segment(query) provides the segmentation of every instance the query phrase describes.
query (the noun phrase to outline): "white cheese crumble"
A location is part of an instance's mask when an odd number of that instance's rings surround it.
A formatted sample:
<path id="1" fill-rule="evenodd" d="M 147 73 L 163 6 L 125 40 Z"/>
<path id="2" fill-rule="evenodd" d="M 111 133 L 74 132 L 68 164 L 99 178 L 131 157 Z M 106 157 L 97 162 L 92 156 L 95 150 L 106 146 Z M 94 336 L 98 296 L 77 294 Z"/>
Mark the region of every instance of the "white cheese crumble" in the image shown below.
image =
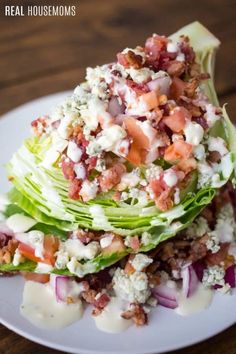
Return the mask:
<path id="1" fill-rule="evenodd" d="M 146 169 L 145 174 L 145 176 L 148 181 L 150 181 L 152 179 L 159 179 L 162 171 L 163 171 L 161 167 L 154 164 L 152 164 Z"/>
<path id="2" fill-rule="evenodd" d="M 113 279 L 113 287 L 115 292 L 117 296 L 122 298 L 124 300 L 131 302 L 145 303 L 151 294 L 146 273 L 137 271 L 130 275 L 130 276 L 125 273 L 123 269 L 117 268 L 114 274 Z"/>
<path id="3" fill-rule="evenodd" d="M 99 243 L 95 241 L 93 241 L 85 245 L 78 239 L 68 239 L 68 240 L 60 244 L 60 252 L 62 249 L 62 251 L 67 253 L 69 257 L 74 257 L 78 260 L 83 260 L 81 259 L 89 260 L 93 259 L 99 253 L 100 249 Z"/>
<path id="4" fill-rule="evenodd" d="M 80 193 L 79 193 L 83 200 L 84 201 L 88 201 L 95 198 L 97 194 L 98 190 L 98 185 L 96 181 L 92 181 L 86 180 L 82 183 L 82 189 L 81 187 Z"/>
<path id="5" fill-rule="evenodd" d="M 102 130 L 101 134 L 98 135 L 95 140 L 90 141 L 89 145 L 87 146 L 86 150 L 89 155 L 96 155 L 101 153 L 101 151 L 113 151 L 116 149 L 116 145 L 127 136 L 126 132 L 121 126 L 114 124 L 113 125 Z"/>
<path id="6" fill-rule="evenodd" d="M 82 151 L 74 141 L 69 141 L 67 149 L 67 155 L 74 163 L 78 163 L 80 160 L 82 155 Z"/>
<path id="7" fill-rule="evenodd" d="M 186 138 L 186 142 L 195 146 L 199 145 L 202 140 L 204 135 L 204 131 L 201 125 L 197 123 L 191 121 L 187 121 L 185 126 L 184 129 L 184 133 Z"/>
<path id="8" fill-rule="evenodd" d="M 180 189 L 179 188 L 175 188 L 174 197 L 174 204 L 177 205 L 180 203 Z"/>
<path id="9" fill-rule="evenodd" d="M 140 181 L 140 169 L 138 168 L 134 169 L 131 173 L 125 173 L 122 175 L 120 183 L 117 185 L 117 189 L 118 191 L 122 191 L 126 189 L 127 188 L 132 188 L 136 186 Z"/>
<path id="10" fill-rule="evenodd" d="M 84 163 L 78 163 L 74 165 L 74 169 L 76 176 L 77 179 L 82 179 L 83 181 L 86 177 L 86 170 L 83 164 Z"/>
<path id="11" fill-rule="evenodd" d="M 44 258 L 44 233 L 38 230 L 33 230 L 27 233 L 28 239 L 30 243 L 33 247 L 35 251 L 35 256 L 40 258 Z"/>
<path id="12" fill-rule="evenodd" d="M 127 67 L 126 71 L 131 77 L 133 81 L 139 84 L 143 83 L 148 81 L 148 79 L 151 79 L 152 75 L 156 73 L 155 72 L 146 67 L 138 69 L 135 69 L 132 67 L 128 68 Z"/>
<path id="13" fill-rule="evenodd" d="M 134 259 L 130 261 L 131 264 L 136 271 L 141 271 L 153 262 L 153 260 L 151 258 L 144 254 L 140 253 L 140 254 L 135 255 Z"/>
<path id="14" fill-rule="evenodd" d="M 14 266 L 18 266 L 19 264 L 24 262 L 25 260 L 25 259 L 21 254 L 19 251 L 18 247 L 15 251 L 12 263 L 13 263 Z"/>
<path id="15" fill-rule="evenodd" d="M 199 144 L 199 145 L 194 147 L 193 153 L 194 157 L 200 161 L 205 160 L 206 157 L 205 148 L 203 144 Z"/>
<path id="16" fill-rule="evenodd" d="M 209 137 L 207 143 L 208 143 L 208 147 L 209 151 L 215 151 L 219 152 L 222 157 L 228 153 L 228 149 L 226 148 L 226 144 L 224 140 L 222 138 L 218 137 Z"/>
<path id="17" fill-rule="evenodd" d="M 107 233 L 105 234 L 104 234 L 102 238 L 100 240 L 100 244 L 101 248 L 104 248 L 109 247 L 112 243 L 112 239 L 113 241 L 114 235 L 112 234 Z"/>
<path id="18" fill-rule="evenodd" d="M 236 225 L 234 217 L 234 211 L 232 206 L 229 202 L 221 208 L 219 213 L 217 216 L 217 220 L 215 228 L 219 241 L 224 243 L 225 242 L 233 242 L 236 231 Z"/>
<path id="19" fill-rule="evenodd" d="M 173 187 L 177 184 L 178 180 L 178 178 L 176 173 L 173 169 L 169 169 L 164 172 L 164 178 L 163 176 L 164 181 L 168 187 Z"/>
<path id="20" fill-rule="evenodd" d="M 217 265 L 215 265 L 204 270 L 203 277 L 202 281 L 203 285 L 208 286 L 212 286 L 219 285 L 224 286 L 225 284 L 224 276 L 225 276 L 225 269 Z"/>
<path id="21" fill-rule="evenodd" d="M 206 219 L 200 216 L 187 228 L 186 233 L 187 237 L 191 238 L 200 237 L 201 237 L 207 233 L 211 231 L 210 230 L 208 223 Z"/>
<path id="22" fill-rule="evenodd" d="M 206 120 L 209 128 L 213 127 L 213 126 L 216 122 L 217 121 L 220 119 L 220 116 L 216 114 L 216 110 L 215 107 L 211 104 L 207 104 L 206 107 L 206 114 L 205 112 L 204 117 Z"/>
<path id="23" fill-rule="evenodd" d="M 62 249 L 61 249 L 56 253 L 57 259 L 56 257 L 55 267 L 58 269 L 65 269 L 67 265 L 67 264 L 69 261 L 69 256 L 68 252 L 66 252 Z"/>
<path id="24" fill-rule="evenodd" d="M 148 232 L 146 231 L 142 233 L 141 240 L 142 245 L 146 246 L 150 244 L 152 241 L 152 235 Z"/>

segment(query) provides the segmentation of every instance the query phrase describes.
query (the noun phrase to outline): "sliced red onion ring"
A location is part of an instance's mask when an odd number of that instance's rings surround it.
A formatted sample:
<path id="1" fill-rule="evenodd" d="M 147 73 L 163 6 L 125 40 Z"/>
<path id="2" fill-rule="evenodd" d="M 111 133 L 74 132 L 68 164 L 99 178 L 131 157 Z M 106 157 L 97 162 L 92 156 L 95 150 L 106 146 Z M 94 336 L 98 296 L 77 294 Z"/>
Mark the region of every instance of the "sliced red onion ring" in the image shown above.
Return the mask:
<path id="1" fill-rule="evenodd" d="M 164 77 L 160 77 L 148 82 L 147 85 L 150 90 L 159 91 L 159 94 L 163 94 L 168 95 L 170 86 L 171 84 L 171 80 L 169 76 L 162 76 Z"/>
<path id="2" fill-rule="evenodd" d="M 173 309 L 177 307 L 178 306 L 177 299 L 177 290 L 174 288 L 169 287 L 165 284 L 160 284 L 153 289 L 153 296 L 157 299 L 159 304 L 165 307 Z"/>
<path id="3" fill-rule="evenodd" d="M 187 266 L 182 269 L 181 273 L 183 281 L 182 288 L 182 292 L 185 297 L 190 297 L 196 290 L 199 282 L 195 271 L 193 267 L 191 266 Z"/>
<path id="4" fill-rule="evenodd" d="M 236 286 L 236 281 L 235 270 L 235 266 L 233 265 L 229 267 L 228 267 L 225 272 L 225 278 L 224 276 L 225 282 L 226 283 L 228 283 L 229 284 L 231 288 L 235 288 Z"/>
<path id="5" fill-rule="evenodd" d="M 120 104 L 117 97 L 113 96 L 110 100 L 108 104 L 108 111 L 111 115 L 112 117 L 116 117 L 117 115 L 122 114 L 125 112 L 125 108 L 124 104 Z"/>
<path id="6" fill-rule="evenodd" d="M 66 276 L 57 276 L 55 280 L 55 290 L 56 298 L 59 303 L 61 301 L 66 303 L 70 288 L 70 278 Z"/>
<path id="7" fill-rule="evenodd" d="M 192 266 L 194 269 L 199 281 L 202 281 L 203 276 L 204 272 L 205 268 L 206 270 L 206 266 L 202 261 L 198 261 L 194 263 L 193 262 Z"/>

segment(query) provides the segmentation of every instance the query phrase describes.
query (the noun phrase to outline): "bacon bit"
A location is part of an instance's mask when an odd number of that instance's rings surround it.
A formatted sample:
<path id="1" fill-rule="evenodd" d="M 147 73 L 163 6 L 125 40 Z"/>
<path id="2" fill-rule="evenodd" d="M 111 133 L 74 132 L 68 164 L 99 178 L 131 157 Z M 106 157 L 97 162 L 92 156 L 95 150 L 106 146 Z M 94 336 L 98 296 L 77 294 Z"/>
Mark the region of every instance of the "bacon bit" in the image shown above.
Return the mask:
<path id="1" fill-rule="evenodd" d="M 228 255 L 229 244 L 228 243 L 224 243 L 220 245 L 220 249 L 218 252 L 214 253 L 208 253 L 206 257 L 206 261 L 208 266 L 220 265 L 222 261 L 223 262 L 224 262 Z"/>
<path id="2" fill-rule="evenodd" d="M 142 66 L 142 61 L 143 59 L 141 55 L 139 55 L 135 54 L 132 50 L 130 50 L 126 53 L 118 53 L 117 56 L 118 63 L 125 67 L 126 68 L 133 67 L 136 69 L 140 69 Z"/>
<path id="3" fill-rule="evenodd" d="M 103 172 L 102 173 L 99 177 L 99 184 L 102 191 L 103 192 L 107 192 L 119 183 L 121 179 L 121 176 L 126 172 L 126 168 L 123 164 L 119 163 L 117 163 L 112 167 Z"/>
<path id="4" fill-rule="evenodd" d="M 195 53 L 193 49 L 189 44 L 189 39 L 188 37 L 183 35 L 182 37 L 181 35 L 181 42 L 180 47 L 181 51 L 185 56 L 185 60 L 189 62 L 189 63 L 193 63 L 195 59 Z"/>
<path id="5" fill-rule="evenodd" d="M 139 84 L 135 82 L 132 80 L 126 79 L 126 85 L 132 89 L 136 94 L 138 96 L 140 96 L 144 94 L 144 93 L 148 93 L 149 91 L 149 89 L 147 85 L 143 84 Z"/>
<path id="6" fill-rule="evenodd" d="M 152 126 L 155 128 L 159 127 L 158 126 L 158 124 L 162 118 L 163 114 L 163 110 L 162 110 L 158 107 L 156 108 L 147 115 L 147 119 L 150 121 L 151 121 Z"/>
<path id="7" fill-rule="evenodd" d="M 169 94 L 171 99 L 178 100 L 180 97 L 185 95 L 186 82 L 177 77 L 173 77 L 172 82 L 170 88 Z"/>
<path id="8" fill-rule="evenodd" d="M 135 268 L 133 267 L 131 262 L 134 258 L 135 256 L 134 254 L 130 254 L 124 268 L 124 272 L 128 275 L 130 275 L 134 273 L 135 272 Z"/>
<path id="9" fill-rule="evenodd" d="M 166 185 L 164 181 L 161 179 L 158 180 L 152 179 L 149 184 L 148 188 L 149 188 L 153 191 L 154 195 L 154 200 L 157 207 L 159 209 L 162 211 L 165 211 L 169 209 L 173 206 L 173 202 L 171 198 L 171 195 L 172 189 Z"/>
<path id="10" fill-rule="evenodd" d="M 68 180 L 73 181 L 76 175 L 74 171 L 74 162 L 67 158 L 68 159 L 63 159 L 61 162 L 61 166 L 64 177 Z"/>
<path id="11" fill-rule="evenodd" d="M 167 65 L 166 64 L 167 68 L 166 69 L 169 75 L 172 76 L 178 77 L 182 75 L 184 73 L 185 69 L 185 62 L 183 61 L 172 60 L 174 61 L 169 61 Z"/>
<path id="12" fill-rule="evenodd" d="M 47 117 L 43 117 L 45 116 L 41 117 L 40 117 L 35 120 L 34 119 L 31 123 L 31 125 L 33 129 L 34 134 L 37 136 L 41 136 L 45 130 L 45 128 L 46 128 L 48 124 L 47 121 Z"/>
<path id="13" fill-rule="evenodd" d="M 121 314 L 121 317 L 128 320 L 131 319 L 132 319 L 137 326 L 142 326 L 146 324 L 147 324 L 148 320 L 147 315 L 144 310 L 141 304 L 133 303 L 131 309 L 126 311 Z"/>
<path id="14" fill-rule="evenodd" d="M 133 250 L 137 252 L 138 251 L 140 247 L 140 243 L 139 238 L 138 236 L 134 236 L 130 237 L 130 246 Z"/>
<path id="15" fill-rule="evenodd" d="M 120 201 L 121 197 L 121 192 L 117 191 L 113 194 L 113 199 L 116 201 Z"/>
<path id="16" fill-rule="evenodd" d="M 123 238 L 119 235 L 114 234 L 112 241 L 112 243 L 108 246 L 102 249 L 102 253 L 105 254 L 110 254 L 118 252 L 119 253 L 124 252 L 126 249 Z"/>
<path id="17" fill-rule="evenodd" d="M 96 166 L 98 158 L 95 156 L 91 156 L 93 157 L 89 157 L 86 161 L 88 171 L 89 171 L 93 170 Z"/>
<path id="18" fill-rule="evenodd" d="M 75 179 L 70 183 L 69 190 L 69 197 L 72 199 L 77 200 L 81 199 L 80 195 L 79 194 L 81 189 L 82 183 L 82 181 L 77 179 Z"/>
<path id="19" fill-rule="evenodd" d="M 187 81 L 186 86 L 184 92 L 188 98 L 189 97 L 192 98 L 195 94 L 195 92 L 199 84 L 199 80 L 195 78 L 192 78 L 188 83 Z"/>
<path id="20" fill-rule="evenodd" d="M 161 51 L 166 51 L 166 47 L 168 40 L 168 39 L 162 36 L 159 36 L 155 34 L 151 37 L 150 37 L 146 40 L 145 47 L 145 52 L 148 56 L 149 62 L 151 63 L 159 60 Z"/>
<path id="21" fill-rule="evenodd" d="M 104 309 L 105 305 L 106 307 L 107 305 L 110 301 L 110 297 L 105 293 L 103 293 L 98 299 L 96 298 L 93 304 L 96 308 L 100 309 Z"/>
<path id="22" fill-rule="evenodd" d="M 78 231 L 71 233 L 70 238 L 74 238 L 76 236 L 83 244 L 87 244 L 91 241 L 94 240 L 98 240 L 100 237 L 100 235 L 94 235 L 96 234 L 90 231 L 87 231 L 87 232 L 81 229 L 78 230 Z"/>
<path id="23" fill-rule="evenodd" d="M 160 285 L 161 281 L 161 277 L 157 274 L 150 274 L 149 272 L 148 277 L 148 282 L 150 286 L 150 287 L 154 287 L 158 285 Z"/>
<path id="24" fill-rule="evenodd" d="M 192 261 L 193 262 L 195 262 L 203 258 L 207 255 L 207 250 L 206 243 L 209 238 L 207 234 L 200 238 L 193 241 L 191 244 L 190 254 L 188 259 Z"/>
<path id="25" fill-rule="evenodd" d="M 193 63 L 190 68 L 189 73 L 191 77 L 193 77 L 198 78 L 199 76 L 200 74 L 201 76 L 201 69 L 199 64 L 197 63 Z"/>
<path id="26" fill-rule="evenodd" d="M 94 304 L 96 300 L 95 298 L 97 294 L 97 293 L 98 292 L 93 289 L 89 289 L 84 291 L 81 293 L 82 298 L 88 303 L 90 304 Z"/>

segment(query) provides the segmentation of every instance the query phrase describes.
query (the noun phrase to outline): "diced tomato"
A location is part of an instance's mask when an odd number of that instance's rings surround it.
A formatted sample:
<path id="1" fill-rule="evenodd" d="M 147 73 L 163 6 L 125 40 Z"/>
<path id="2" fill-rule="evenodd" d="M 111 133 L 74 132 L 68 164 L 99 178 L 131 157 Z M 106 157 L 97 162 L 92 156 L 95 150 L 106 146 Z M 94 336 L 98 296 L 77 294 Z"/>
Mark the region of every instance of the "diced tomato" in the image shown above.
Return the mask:
<path id="1" fill-rule="evenodd" d="M 158 105 L 158 101 L 157 96 L 155 91 L 150 91 L 150 92 L 143 94 L 140 98 L 145 104 L 147 112 L 157 107 Z"/>
<path id="2" fill-rule="evenodd" d="M 108 246 L 102 249 L 102 253 L 105 254 L 119 253 L 124 252 L 126 248 L 124 244 L 123 238 L 122 237 L 118 235 L 114 235 L 113 240 L 112 238 L 112 243 Z"/>
<path id="3" fill-rule="evenodd" d="M 193 170 L 197 168 L 197 161 L 192 157 L 187 159 L 182 159 L 177 165 L 179 169 L 187 174 Z"/>
<path id="4" fill-rule="evenodd" d="M 139 165 L 146 160 L 145 159 L 147 152 L 150 146 L 150 142 L 148 138 L 144 133 L 140 126 L 139 127 L 138 122 L 135 118 L 131 117 L 125 117 L 124 120 L 125 129 L 126 129 L 133 142 L 132 143 L 128 154 L 126 157 L 126 159 L 135 165 Z"/>
<path id="5" fill-rule="evenodd" d="M 23 276 L 26 280 L 35 281 L 35 282 L 44 283 L 42 284 L 49 282 L 50 276 L 49 274 L 43 274 L 27 272 L 21 272 Z"/>
<path id="6" fill-rule="evenodd" d="M 176 140 L 165 150 L 164 159 L 169 162 L 173 163 L 176 162 L 181 159 L 187 159 L 191 156 L 192 150 L 192 145 L 185 142 L 186 141 L 180 140 Z"/>
<path id="7" fill-rule="evenodd" d="M 191 118 L 191 116 L 189 112 L 186 108 L 182 107 L 178 107 L 174 109 L 169 116 L 163 118 L 163 121 L 173 132 L 180 133 L 184 128 L 187 120 Z"/>
<path id="8" fill-rule="evenodd" d="M 206 261 L 209 267 L 210 266 L 220 265 L 220 263 L 225 261 L 228 255 L 229 244 L 227 243 L 223 243 L 222 245 L 221 243 L 220 249 L 218 252 L 214 253 L 209 253 L 206 257 Z"/>
<path id="9" fill-rule="evenodd" d="M 20 253 L 26 258 L 33 261 L 38 263 L 40 262 L 52 265 L 56 264 L 55 263 L 55 258 L 54 253 L 58 250 L 59 246 L 59 242 L 58 238 L 51 235 L 45 235 L 44 238 L 44 258 L 36 257 L 34 248 L 24 243 L 19 243 L 19 244 L 18 248 Z"/>

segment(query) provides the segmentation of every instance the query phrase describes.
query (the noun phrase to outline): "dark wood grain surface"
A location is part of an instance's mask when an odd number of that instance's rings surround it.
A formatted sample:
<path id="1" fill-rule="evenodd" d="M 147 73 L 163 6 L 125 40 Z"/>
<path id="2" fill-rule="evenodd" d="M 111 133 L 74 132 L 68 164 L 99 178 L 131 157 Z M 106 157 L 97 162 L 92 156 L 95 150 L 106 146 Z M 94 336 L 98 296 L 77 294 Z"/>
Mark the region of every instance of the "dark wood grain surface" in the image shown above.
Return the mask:
<path id="1" fill-rule="evenodd" d="M 196 1 L 184 0 L 70 0 L 45 1 L 1 0 L 0 5 L 0 115 L 32 99 L 52 93 L 72 89 L 83 78 L 86 67 L 109 62 L 113 59 L 116 52 L 127 46 L 134 46 L 144 41 L 147 36 L 154 32 L 161 34 L 169 34 L 175 31 L 180 27 L 195 20 L 200 20 L 214 33 L 218 36 L 222 43 L 217 59 L 216 72 L 216 85 L 222 103 L 228 102 L 228 110 L 232 118 L 236 123 L 236 28 L 235 24 L 236 2 L 228 0 L 200 0 Z M 15 5 L 76 5 L 78 14 L 74 17 L 4 17 L 4 5 Z M 171 353 L 174 354 L 236 354 L 236 324 L 234 326 L 212 338 L 199 344 Z M 39 353 L 54 354 L 58 352 L 41 346 L 23 338 L 0 325 L 0 354 Z"/>

